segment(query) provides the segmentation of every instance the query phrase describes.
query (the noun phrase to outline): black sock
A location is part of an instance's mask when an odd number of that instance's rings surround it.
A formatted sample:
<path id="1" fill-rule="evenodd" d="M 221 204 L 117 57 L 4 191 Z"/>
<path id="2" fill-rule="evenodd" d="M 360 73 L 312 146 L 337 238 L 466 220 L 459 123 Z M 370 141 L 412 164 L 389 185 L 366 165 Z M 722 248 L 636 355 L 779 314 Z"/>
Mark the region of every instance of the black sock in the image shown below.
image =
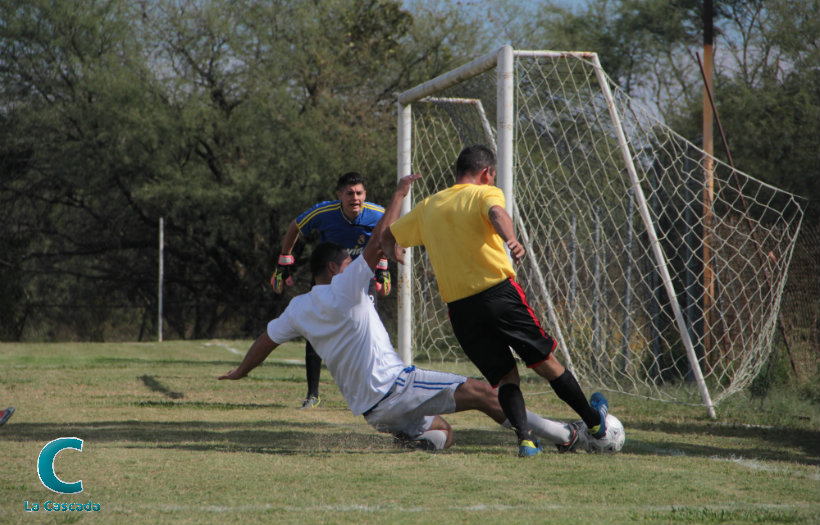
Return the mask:
<path id="1" fill-rule="evenodd" d="M 305 358 L 306 368 L 306 377 L 308 390 L 307 397 L 314 396 L 318 398 L 321 367 L 322 361 L 320 357 L 309 343 L 306 346 Z"/>
<path id="2" fill-rule="evenodd" d="M 562 375 L 549 383 L 559 398 L 570 406 L 583 420 L 588 428 L 592 428 L 600 423 L 600 416 L 598 412 L 592 409 L 580 386 L 572 373 L 567 368 Z"/>
<path id="3" fill-rule="evenodd" d="M 511 383 L 507 383 L 498 388 L 498 400 L 505 415 L 510 422 L 517 435 L 519 440 L 531 440 L 532 438 L 527 420 L 526 409 L 522 393 L 518 385 Z"/>

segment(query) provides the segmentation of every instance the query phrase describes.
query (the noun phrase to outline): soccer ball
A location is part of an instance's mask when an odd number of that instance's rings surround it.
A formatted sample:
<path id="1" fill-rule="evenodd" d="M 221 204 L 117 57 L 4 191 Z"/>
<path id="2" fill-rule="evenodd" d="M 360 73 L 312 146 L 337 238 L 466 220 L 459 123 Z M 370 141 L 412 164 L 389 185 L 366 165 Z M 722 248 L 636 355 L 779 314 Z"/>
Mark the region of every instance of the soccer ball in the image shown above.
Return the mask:
<path id="1" fill-rule="evenodd" d="M 588 448 L 589 452 L 600 453 L 615 453 L 621 450 L 625 442 L 625 432 L 622 423 L 613 414 L 607 414 L 606 419 L 606 423 L 607 429 L 604 437 L 599 439 L 594 438 L 590 435 L 588 438 Z"/>

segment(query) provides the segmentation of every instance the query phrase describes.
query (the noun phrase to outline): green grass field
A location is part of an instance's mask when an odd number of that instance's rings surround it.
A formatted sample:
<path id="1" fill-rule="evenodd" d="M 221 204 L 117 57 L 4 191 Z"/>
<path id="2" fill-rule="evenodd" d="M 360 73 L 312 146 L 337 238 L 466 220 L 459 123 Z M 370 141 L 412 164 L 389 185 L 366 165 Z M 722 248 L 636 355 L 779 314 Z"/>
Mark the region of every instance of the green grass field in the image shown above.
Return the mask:
<path id="1" fill-rule="evenodd" d="M 322 376 L 323 408 L 307 411 L 297 409 L 304 395 L 303 344 L 281 346 L 250 378 L 237 382 L 216 381 L 216 377 L 237 365 L 250 341 L 190 341 L 138 344 L 0 344 L 0 406 L 14 405 L 18 411 L 0 430 L 0 523 L 161 523 L 268 523 L 570 523 L 820 523 L 820 408 L 790 392 L 772 392 L 765 400 L 737 396 L 718 408 L 719 420 L 710 422 L 702 407 L 670 405 L 608 393 L 612 410 L 626 425 L 627 442 L 621 454 L 609 456 L 547 453 L 531 459 L 517 459 L 514 435 L 477 412 L 447 416 L 456 433 L 456 444 L 447 451 L 432 454 L 395 448 L 390 437 L 374 432 L 362 418 L 352 417 L 326 369 Z M 83 452 L 68 450 L 56 456 L 56 475 L 68 483 L 82 479 L 84 491 L 73 495 L 52 493 L 38 479 L 37 458 L 45 444 L 62 436 L 84 439 Z M 528 371 L 522 387 L 529 407 L 540 414 L 563 420 L 576 419 L 545 384 Z M 69 512 L 43 510 L 45 502 L 99 504 L 99 511 Z M 428 365 L 476 376 L 470 363 Z"/>

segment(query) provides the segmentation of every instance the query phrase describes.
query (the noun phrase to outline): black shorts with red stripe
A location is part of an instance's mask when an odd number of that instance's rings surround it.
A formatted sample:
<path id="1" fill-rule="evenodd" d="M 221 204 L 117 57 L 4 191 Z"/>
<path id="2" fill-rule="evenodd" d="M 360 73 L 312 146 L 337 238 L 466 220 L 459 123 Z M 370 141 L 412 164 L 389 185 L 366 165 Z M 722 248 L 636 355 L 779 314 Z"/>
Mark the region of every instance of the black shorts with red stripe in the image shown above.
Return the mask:
<path id="1" fill-rule="evenodd" d="M 558 343 L 545 333 L 527 301 L 523 289 L 511 278 L 488 289 L 468 297 L 448 303 L 448 313 L 455 335 L 468 358 L 475 364 L 490 384 L 496 387 L 501 379 L 517 365 L 509 347 L 511 346 L 528 367 L 533 368 L 548 358 Z"/>

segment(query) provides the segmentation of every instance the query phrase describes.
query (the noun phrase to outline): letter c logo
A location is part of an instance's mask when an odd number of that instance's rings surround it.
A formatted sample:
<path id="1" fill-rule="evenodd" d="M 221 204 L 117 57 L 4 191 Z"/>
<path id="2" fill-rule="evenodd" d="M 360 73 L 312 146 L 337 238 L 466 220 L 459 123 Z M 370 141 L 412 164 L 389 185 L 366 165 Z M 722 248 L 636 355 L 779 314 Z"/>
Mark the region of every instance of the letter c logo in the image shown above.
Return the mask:
<path id="1" fill-rule="evenodd" d="M 56 475 L 54 469 L 54 462 L 57 454 L 64 449 L 68 448 L 82 451 L 83 440 L 75 437 L 62 437 L 54 440 L 45 445 L 39 455 L 37 464 L 38 476 L 45 487 L 57 493 L 72 494 L 82 492 L 82 480 L 72 483 L 67 483 L 59 479 Z"/>

